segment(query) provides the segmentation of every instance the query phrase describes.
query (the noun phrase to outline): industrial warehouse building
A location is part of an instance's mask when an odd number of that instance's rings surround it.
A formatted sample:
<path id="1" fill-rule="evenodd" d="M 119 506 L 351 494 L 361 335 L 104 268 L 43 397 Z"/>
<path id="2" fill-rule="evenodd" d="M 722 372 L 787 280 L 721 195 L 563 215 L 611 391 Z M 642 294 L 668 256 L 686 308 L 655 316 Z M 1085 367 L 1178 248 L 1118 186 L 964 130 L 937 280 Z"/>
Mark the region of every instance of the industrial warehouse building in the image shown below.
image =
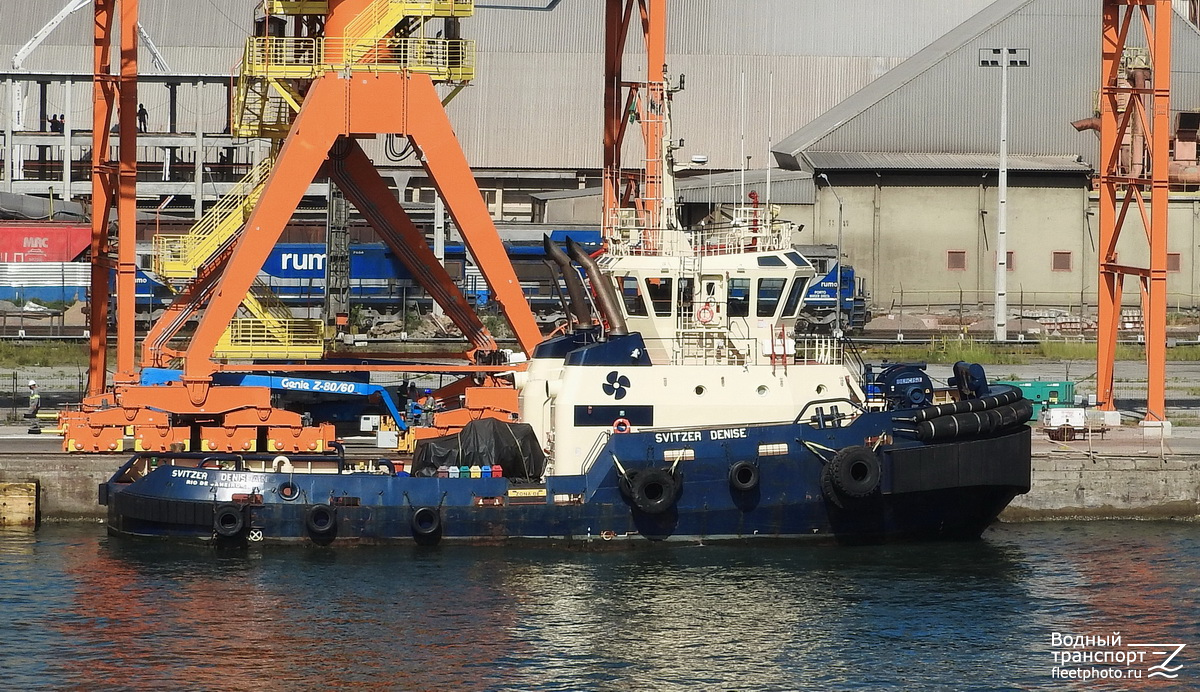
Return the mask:
<path id="1" fill-rule="evenodd" d="M 839 218 L 846 260 L 858 268 L 878 306 L 987 304 L 992 294 L 1000 99 L 998 71 L 979 68 L 979 48 L 1027 47 L 1031 66 L 1009 72 L 1009 305 L 1068 307 L 1095 304 L 1097 227 L 1091 181 L 1099 155 L 1095 132 L 1076 130 L 1070 123 L 1094 115 L 1099 78 L 1100 8 L 1096 3 L 1038 0 L 917 0 L 799 3 L 789 0 L 690 0 L 670 4 L 668 53 L 673 83 L 683 76 L 685 89 L 675 95 L 674 137 L 684 140 L 677 156 L 689 165 L 679 189 L 686 208 L 741 201 L 749 189 L 781 206 L 784 216 L 805 226 L 796 243 L 837 243 Z M 463 25 L 464 35 L 478 41 L 478 78 L 447 107 L 495 217 L 507 228 L 597 224 L 599 203 L 590 200 L 600 164 L 603 11 L 588 0 L 488 0 Z M 141 207 L 194 217 L 264 153 L 264 145 L 229 136 L 230 72 L 258 18 L 251 0 L 208 0 L 183 4 L 142 0 L 141 20 L 159 55 L 143 42 L 140 98 L 149 112 L 149 132 L 141 135 Z M 87 8 L 68 16 L 3 79 L 3 192 L 78 198 L 89 195 L 91 28 Z M 1200 290 L 1195 259 L 1200 198 L 1181 185 L 1170 208 L 1170 306 L 1192 307 Z M 1178 1 L 1174 30 L 1173 110 L 1200 111 L 1200 80 L 1193 71 L 1200 45 L 1193 2 Z M 371 152 L 406 202 L 432 202 L 432 193 L 411 151 L 395 142 L 379 141 Z M 0 26 L 0 54 L 13 57 L 64 6 L 64 0 L 38 0 Z M 66 132 L 52 132 L 47 122 L 56 113 L 66 115 Z M 1131 265 L 1145 262 L 1132 244 L 1121 259 Z M 323 204 L 323 185 L 310 189 L 312 207 Z M 778 165 L 769 191 L 764 168 L 771 159 Z M 13 107 L 17 90 L 24 93 L 23 106 Z M 76 164 L 62 166 L 64 148 Z"/>

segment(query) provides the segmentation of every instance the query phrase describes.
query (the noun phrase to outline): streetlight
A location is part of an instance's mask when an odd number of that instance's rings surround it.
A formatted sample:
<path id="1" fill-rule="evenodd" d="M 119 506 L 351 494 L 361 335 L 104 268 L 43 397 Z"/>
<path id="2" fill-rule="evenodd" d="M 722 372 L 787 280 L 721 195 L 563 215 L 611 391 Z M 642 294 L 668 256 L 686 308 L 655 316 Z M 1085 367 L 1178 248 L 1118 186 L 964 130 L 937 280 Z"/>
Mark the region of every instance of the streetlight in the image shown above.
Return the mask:
<path id="1" fill-rule="evenodd" d="M 842 336 L 842 243 L 843 221 L 843 203 L 842 199 L 830 182 L 827 174 L 821 173 L 817 177 L 823 181 L 838 202 L 837 252 L 836 265 L 836 282 L 834 308 L 835 320 L 834 337 L 840 339 Z"/>
<path id="2" fill-rule="evenodd" d="M 979 48 L 979 67 L 999 67 L 1001 71 L 1001 96 L 999 166 L 998 179 L 998 209 L 994 314 L 994 341 L 1007 341 L 1007 298 L 1006 294 L 1007 270 L 1007 247 L 1006 243 L 1007 223 L 1006 199 L 1007 195 L 1007 129 L 1008 79 L 1007 72 L 1009 67 L 1029 67 L 1029 48 Z"/>

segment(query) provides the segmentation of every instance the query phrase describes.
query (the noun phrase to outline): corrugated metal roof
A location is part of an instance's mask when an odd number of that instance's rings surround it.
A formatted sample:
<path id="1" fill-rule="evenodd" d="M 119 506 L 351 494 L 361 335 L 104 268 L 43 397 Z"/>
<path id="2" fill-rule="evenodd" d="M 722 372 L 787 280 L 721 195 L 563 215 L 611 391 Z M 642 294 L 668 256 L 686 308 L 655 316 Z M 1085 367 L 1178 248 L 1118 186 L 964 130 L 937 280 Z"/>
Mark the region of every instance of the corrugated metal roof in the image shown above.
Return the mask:
<path id="1" fill-rule="evenodd" d="M 1014 154 L 1037 157 L 1052 156 L 1095 161 L 1099 147 L 1094 132 L 1077 132 L 1069 122 L 1093 115 L 1099 67 L 1100 6 L 1095 3 L 1064 3 L 1057 0 L 999 0 L 940 39 L 801 128 L 773 148 L 777 162 L 784 167 L 812 169 L 818 165 L 808 154 L 831 163 L 830 152 L 845 153 L 840 162 L 848 166 L 855 158 L 845 152 L 877 152 L 856 160 L 871 168 L 882 161 L 879 153 L 925 153 L 973 155 L 998 149 L 1000 70 L 978 68 L 978 49 L 1002 46 L 1030 48 L 1031 68 L 1009 69 L 1009 150 Z M 1200 83 L 1194 72 L 1200 61 L 1200 34 L 1180 16 L 1174 15 L 1172 106 L 1190 110 L 1200 106 Z"/>
<path id="2" fill-rule="evenodd" d="M 999 163 L 998 154 L 913 153 L 893 152 L 847 152 L 806 151 L 803 156 L 818 170 L 860 169 L 871 170 L 976 170 L 995 171 Z M 1092 171 L 1092 166 L 1076 157 L 1064 156 L 1010 156 L 1007 162 L 1008 169 L 1031 172 L 1071 172 L 1086 173 Z"/>
<path id="3" fill-rule="evenodd" d="M 695 176 L 678 180 L 676 184 L 677 196 L 680 201 L 698 203 L 745 203 L 750 192 L 757 192 L 761 201 L 782 204 L 815 204 L 815 191 L 812 176 L 808 172 L 773 169 L 770 173 L 770 187 L 768 192 L 766 169 L 745 170 L 743 188 L 743 175 L 741 171 Z"/>

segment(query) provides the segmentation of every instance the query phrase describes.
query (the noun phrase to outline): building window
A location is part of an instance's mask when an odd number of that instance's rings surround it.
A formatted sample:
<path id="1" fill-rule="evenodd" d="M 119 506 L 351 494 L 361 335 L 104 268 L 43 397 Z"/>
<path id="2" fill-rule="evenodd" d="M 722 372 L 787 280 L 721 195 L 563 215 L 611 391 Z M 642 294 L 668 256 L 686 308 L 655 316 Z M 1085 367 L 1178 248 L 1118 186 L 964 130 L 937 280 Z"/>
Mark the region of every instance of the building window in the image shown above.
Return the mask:
<path id="1" fill-rule="evenodd" d="M 1167 272 L 1181 272 L 1181 253 L 1168 253 L 1167 258 Z"/>
<path id="2" fill-rule="evenodd" d="M 947 251 L 947 270 L 965 270 L 966 268 L 967 256 L 965 251 L 957 250 Z"/>
<path id="3" fill-rule="evenodd" d="M 1052 271 L 1066 271 L 1068 272 L 1072 270 L 1072 253 L 1068 251 L 1055 251 L 1052 255 Z"/>
<path id="4" fill-rule="evenodd" d="M 1014 270 L 1014 252 L 1008 251 L 1006 254 L 1006 270 L 1010 272 Z"/>

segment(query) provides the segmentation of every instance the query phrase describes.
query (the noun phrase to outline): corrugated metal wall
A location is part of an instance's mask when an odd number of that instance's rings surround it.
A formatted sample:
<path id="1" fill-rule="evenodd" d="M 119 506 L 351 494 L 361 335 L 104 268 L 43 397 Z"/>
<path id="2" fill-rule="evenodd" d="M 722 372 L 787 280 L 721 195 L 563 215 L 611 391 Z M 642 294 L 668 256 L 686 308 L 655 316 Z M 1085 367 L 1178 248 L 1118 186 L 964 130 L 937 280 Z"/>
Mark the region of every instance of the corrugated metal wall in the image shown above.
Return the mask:
<path id="1" fill-rule="evenodd" d="M 776 142 L 831 105 L 866 84 L 991 2 L 987 0 L 852 0 L 837 3 L 788 0 L 691 0 L 669 3 L 669 53 L 671 73 L 688 75 L 687 90 L 677 96 L 675 136 L 688 141 L 684 154 L 705 153 L 713 168 L 736 168 L 740 163 L 739 84 L 746 74 L 746 146 L 755 166 L 766 160 L 768 119 Z M 496 168 L 594 168 L 599 165 L 603 8 L 593 0 L 566 0 L 547 12 L 482 9 L 464 24 L 464 34 L 479 41 L 479 79 L 450 105 L 450 113 L 472 166 Z M 142 0 L 141 20 L 175 72 L 225 74 L 235 66 L 254 18 L 252 0 L 210 0 L 188 3 Z M 27 70 L 90 72 L 91 19 L 86 8 L 69 17 L 23 64 Z M 63 0 L 26 0 L 20 12 L 6 12 L 0 27 L 0 59 L 5 60 L 62 7 Z M 180 88 L 180 127 L 190 128 L 198 112 L 211 132 L 225 127 L 224 92 L 208 87 L 200 104 L 190 88 Z M 146 83 L 138 98 L 148 106 L 152 129 L 165 128 L 167 89 Z M 90 118 L 90 92 L 84 86 L 73 94 L 75 118 Z M 776 95 L 769 119 L 766 112 L 767 85 L 772 73 Z M 62 112 L 63 97 L 52 85 L 50 112 Z M 144 47 L 140 57 L 144 74 L 155 72 Z M 27 104 L 27 118 L 37 117 L 37 102 Z"/>

